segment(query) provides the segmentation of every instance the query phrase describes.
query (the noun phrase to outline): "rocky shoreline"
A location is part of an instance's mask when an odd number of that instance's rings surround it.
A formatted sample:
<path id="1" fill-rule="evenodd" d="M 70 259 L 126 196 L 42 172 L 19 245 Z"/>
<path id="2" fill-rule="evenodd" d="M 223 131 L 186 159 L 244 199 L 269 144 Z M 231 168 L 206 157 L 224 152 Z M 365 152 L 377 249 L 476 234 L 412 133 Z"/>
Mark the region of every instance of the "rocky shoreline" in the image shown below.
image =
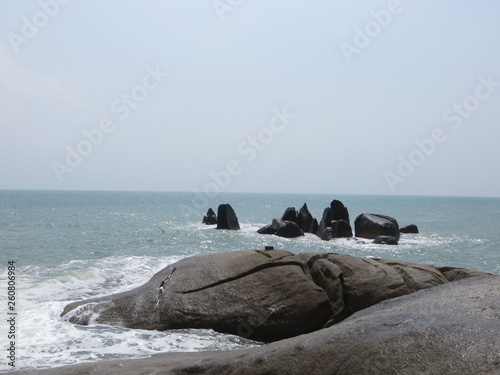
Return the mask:
<path id="1" fill-rule="evenodd" d="M 230 352 L 163 354 L 144 359 L 107 361 L 43 370 L 25 370 L 18 374 L 327 374 L 413 374 L 500 373 L 500 277 L 474 270 L 451 267 L 438 267 L 401 261 L 358 257 L 333 253 L 295 253 L 267 248 L 263 250 L 245 250 L 208 254 L 186 258 L 164 268 L 143 285 L 133 290 L 104 297 L 69 303 L 60 316 L 74 324 L 97 323 L 144 329 L 161 330 L 184 328 L 207 328 L 269 343 L 260 347 Z"/>
<path id="2" fill-rule="evenodd" d="M 500 374 L 500 276 L 469 277 L 381 302 L 355 313 L 338 324 L 307 334 L 275 342 L 256 348 L 228 352 L 174 353 L 161 354 L 143 359 L 107 361 L 42 370 L 29 370 L 10 373 L 31 375 L 114 374 L 126 375 L 169 374 L 390 374 Z"/>

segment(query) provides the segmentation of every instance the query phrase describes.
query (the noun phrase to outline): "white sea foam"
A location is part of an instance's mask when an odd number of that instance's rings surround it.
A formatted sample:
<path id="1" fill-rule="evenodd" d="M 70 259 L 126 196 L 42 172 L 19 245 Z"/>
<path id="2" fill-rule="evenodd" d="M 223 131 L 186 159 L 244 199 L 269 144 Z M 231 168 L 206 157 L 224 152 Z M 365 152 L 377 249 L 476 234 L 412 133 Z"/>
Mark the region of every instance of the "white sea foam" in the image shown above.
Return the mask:
<path id="1" fill-rule="evenodd" d="M 65 305 L 75 300 L 112 294 L 131 289 L 144 283 L 157 271 L 169 264 L 179 260 L 183 256 L 174 256 L 163 258 L 151 258 L 131 256 L 127 257 L 111 257 L 103 259 L 96 265 L 89 261 L 71 261 L 50 272 L 59 274 L 55 277 L 47 278 L 47 270 L 39 266 L 30 266 L 19 269 L 17 296 L 21 302 L 18 308 L 17 368 L 35 368 L 52 367 L 111 358 L 148 356 L 160 352 L 218 350 L 226 350 L 250 347 L 258 344 L 235 336 L 220 334 L 210 330 L 178 330 L 165 332 L 137 330 L 95 324 L 95 316 L 91 318 L 91 324 L 87 326 L 74 325 L 59 317 Z M 5 362 L 0 365 L 0 372 L 9 369 Z"/>

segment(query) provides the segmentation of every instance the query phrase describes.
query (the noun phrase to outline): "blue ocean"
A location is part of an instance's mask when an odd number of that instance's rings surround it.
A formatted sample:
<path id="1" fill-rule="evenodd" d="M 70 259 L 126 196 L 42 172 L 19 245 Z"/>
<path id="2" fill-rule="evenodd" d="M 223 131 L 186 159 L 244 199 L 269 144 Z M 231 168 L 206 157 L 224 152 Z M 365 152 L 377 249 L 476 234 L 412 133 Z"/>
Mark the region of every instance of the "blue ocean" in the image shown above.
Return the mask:
<path id="1" fill-rule="evenodd" d="M 261 345 L 238 337 L 205 330 L 146 331 L 99 325 L 81 326 L 72 325 L 59 317 L 65 305 L 76 300 L 117 293 L 143 284 L 162 268 L 185 257 L 194 255 L 243 249 L 263 249 L 265 245 L 294 252 L 333 252 L 365 257 L 397 259 L 440 266 L 464 267 L 500 274 L 500 234 L 498 220 L 500 213 L 500 198 L 334 195 L 221 193 L 201 200 L 193 193 L 151 192 L 10 191 L 0 191 L 0 281 L 2 293 L 0 299 L 1 333 L 7 332 L 7 270 L 9 260 L 16 264 L 16 369 L 43 368 L 114 358 L 137 358 L 163 352 L 229 350 Z M 396 218 L 400 226 L 417 224 L 420 234 L 403 234 L 398 245 L 361 244 L 347 239 L 323 241 L 311 233 L 294 240 L 256 233 L 257 229 L 280 217 L 288 206 L 299 208 L 305 203 L 315 218 L 321 219 L 323 211 L 334 198 L 342 201 L 349 211 L 352 226 L 355 217 L 362 213 L 384 214 Z M 241 231 L 217 230 L 201 223 L 203 217 L 210 206 L 216 211 L 219 203 L 230 203 L 239 218 Z M 7 358 L 0 358 L 0 371 L 8 371 Z"/>

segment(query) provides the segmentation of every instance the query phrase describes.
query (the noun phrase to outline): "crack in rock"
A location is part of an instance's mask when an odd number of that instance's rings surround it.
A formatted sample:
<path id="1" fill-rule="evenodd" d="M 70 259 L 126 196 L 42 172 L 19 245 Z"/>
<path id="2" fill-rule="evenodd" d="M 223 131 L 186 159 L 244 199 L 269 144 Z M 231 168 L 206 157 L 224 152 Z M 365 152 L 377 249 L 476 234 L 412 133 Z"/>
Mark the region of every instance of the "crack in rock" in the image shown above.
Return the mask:
<path id="1" fill-rule="evenodd" d="M 263 264 L 248 270 L 232 277 L 226 278 L 204 286 L 195 289 L 184 291 L 174 291 L 174 293 L 185 294 L 193 293 L 208 289 L 214 287 L 245 277 L 268 268 L 280 266 L 297 266 L 304 270 L 304 265 L 302 262 L 294 261 L 290 261 L 288 262 L 274 263 L 269 263 Z"/>
<path id="2" fill-rule="evenodd" d="M 161 283 L 159 287 L 159 289 L 156 306 L 158 306 L 163 294 L 164 288 L 165 283 L 169 280 L 176 269 L 176 267 L 174 267 L 172 271 L 169 274 Z"/>

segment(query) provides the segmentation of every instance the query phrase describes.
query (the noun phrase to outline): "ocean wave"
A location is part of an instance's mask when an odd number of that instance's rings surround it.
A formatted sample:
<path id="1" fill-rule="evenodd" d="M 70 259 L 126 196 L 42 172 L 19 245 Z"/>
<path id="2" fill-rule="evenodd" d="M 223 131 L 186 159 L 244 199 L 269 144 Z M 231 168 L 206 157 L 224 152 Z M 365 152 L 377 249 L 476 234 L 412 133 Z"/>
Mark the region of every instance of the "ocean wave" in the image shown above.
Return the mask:
<path id="1" fill-rule="evenodd" d="M 114 256 L 102 259 L 96 263 L 89 260 L 72 260 L 49 270 L 41 266 L 32 266 L 20 267 L 17 294 L 22 303 L 19 313 L 19 322 L 18 331 L 19 337 L 26 338 L 18 349 L 18 360 L 16 364 L 19 369 L 54 367 L 103 359 L 147 356 L 161 352 L 219 350 L 229 350 L 250 347 L 260 344 L 234 336 L 222 334 L 209 330 L 178 330 L 162 332 L 130 329 L 96 324 L 96 316 L 90 317 L 90 326 L 81 326 L 72 324 L 60 317 L 65 305 L 72 301 L 122 292 L 143 284 L 162 268 L 183 258 L 177 255 L 164 257 Z M 0 371 L 8 369 L 0 367 Z M 54 276 L 48 278 L 48 273 Z"/>

